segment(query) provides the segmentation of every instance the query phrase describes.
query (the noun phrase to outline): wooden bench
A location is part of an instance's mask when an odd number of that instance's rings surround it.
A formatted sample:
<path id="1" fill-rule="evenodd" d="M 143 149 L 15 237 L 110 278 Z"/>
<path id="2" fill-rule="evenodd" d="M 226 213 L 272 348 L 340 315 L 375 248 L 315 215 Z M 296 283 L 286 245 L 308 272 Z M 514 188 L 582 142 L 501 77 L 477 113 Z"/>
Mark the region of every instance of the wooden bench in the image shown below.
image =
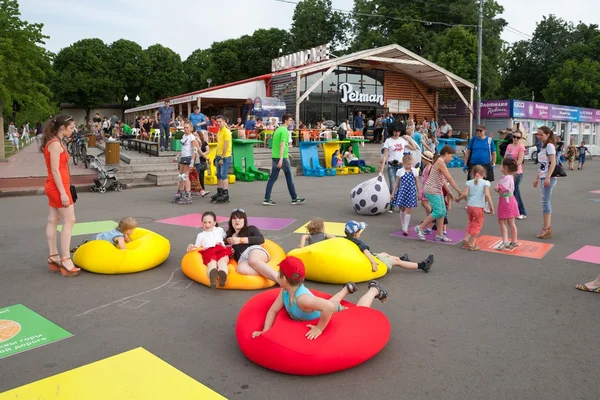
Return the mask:
<path id="1" fill-rule="evenodd" d="M 157 142 L 145 140 L 130 138 L 122 138 L 122 145 L 129 149 L 133 147 L 134 150 L 138 150 L 139 153 L 141 153 L 143 147 L 143 151 L 151 156 L 154 154 L 157 156 L 159 155 L 159 143 Z M 156 147 L 156 153 L 153 153 L 152 147 Z"/>

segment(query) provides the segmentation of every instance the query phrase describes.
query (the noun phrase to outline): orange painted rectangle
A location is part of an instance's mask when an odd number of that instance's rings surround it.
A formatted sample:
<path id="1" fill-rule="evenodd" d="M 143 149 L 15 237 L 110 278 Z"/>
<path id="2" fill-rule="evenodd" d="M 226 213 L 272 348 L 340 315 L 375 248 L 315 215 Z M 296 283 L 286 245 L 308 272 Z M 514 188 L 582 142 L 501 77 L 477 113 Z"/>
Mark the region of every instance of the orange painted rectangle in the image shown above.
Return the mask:
<path id="1" fill-rule="evenodd" d="M 529 241 L 519 240 L 519 246 L 513 249 L 500 251 L 495 249 L 501 242 L 501 237 L 483 235 L 477 239 L 477 244 L 481 249 L 481 251 L 492 252 L 492 253 L 509 255 L 537 259 L 541 259 L 551 250 L 554 245 L 550 243 L 533 242 Z"/>

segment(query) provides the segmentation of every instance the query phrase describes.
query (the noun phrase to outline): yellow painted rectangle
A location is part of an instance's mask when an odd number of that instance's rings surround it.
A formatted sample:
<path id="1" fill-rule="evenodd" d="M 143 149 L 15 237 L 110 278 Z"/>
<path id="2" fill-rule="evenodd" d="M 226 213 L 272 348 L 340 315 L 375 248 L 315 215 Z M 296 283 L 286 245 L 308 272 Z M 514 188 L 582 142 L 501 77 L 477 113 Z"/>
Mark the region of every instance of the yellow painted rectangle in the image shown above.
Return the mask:
<path id="1" fill-rule="evenodd" d="M 325 228 L 325 233 L 338 236 L 345 236 L 345 223 L 333 222 L 328 222 L 324 222 Z M 295 233 L 307 234 L 307 230 L 306 227 L 310 221 L 295 231 Z"/>
<path id="2" fill-rule="evenodd" d="M 142 348 L 136 349 L 31 383 L 0 394 L 0 400 L 29 399 L 62 400 L 103 400 L 116 399 L 125 400 L 144 399 L 193 400 L 227 400 L 226 398 L 213 391 Z"/>

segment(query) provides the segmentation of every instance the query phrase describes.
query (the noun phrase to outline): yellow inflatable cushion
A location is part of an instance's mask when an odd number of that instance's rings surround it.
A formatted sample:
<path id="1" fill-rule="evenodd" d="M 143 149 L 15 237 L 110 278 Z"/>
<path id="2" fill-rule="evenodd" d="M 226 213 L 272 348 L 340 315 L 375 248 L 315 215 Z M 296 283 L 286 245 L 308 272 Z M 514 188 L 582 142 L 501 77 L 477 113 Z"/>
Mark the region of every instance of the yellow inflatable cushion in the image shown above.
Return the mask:
<path id="1" fill-rule="evenodd" d="M 82 245 L 77 249 L 73 257 L 73 262 L 78 266 L 87 271 L 102 274 L 122 274 L 139 272 L 153 268 L 161 264 L 168 258 L 170 251 L 170 242 L 164 237 L 151 231 L 137 227 L 131 237 L 132 241 L 126 244 L 126 249 L 122 250 L 118 247 L 105 240 L 93 240 Z"/>
<path id="2" fill-rule="evenodd" d="M 242 275 L 236 272 L 237 261 L 231 259 L 229 263 L 229 272 L 227 282 L 224 287 L 217 286 L 218 289 L 255 290 L 273 287 L 276 283 L 259 275 Z M 196 250 L 192 250 L 186 254 L 183 258 L 181 266 L 183 272 L 189 278 L 206 286 L 210 286 L 209 279 L 207 273 L 207 268 L 203 263 L 201 254 Z M 261 245 L 270 254 L 270 260 L 268 263 L 275 271 L 279 270 L 278 265 L 286 256 L 284 251 L 277 243 L 265 239 L 265 243 Z"/>
<path id="3" fill-rule="evenodd" d="M 350 281 L 357 282 L 363 282 L 382 277 L 387 273 L 387 266 L 375 258 L 378 262 L 378 268 L 377 272 L 372 272 L 372 265 L 368 258 L 360 250 L 357 245 L 345 238 L 334 238 L 326 240 L 301 248 L 295 249 L 289 252 L 287 256 L 294 256 L 300 259 L 304 262 L 306 274 L 306 279 L 313 281 L 334 284 L 344 284 Z"/>

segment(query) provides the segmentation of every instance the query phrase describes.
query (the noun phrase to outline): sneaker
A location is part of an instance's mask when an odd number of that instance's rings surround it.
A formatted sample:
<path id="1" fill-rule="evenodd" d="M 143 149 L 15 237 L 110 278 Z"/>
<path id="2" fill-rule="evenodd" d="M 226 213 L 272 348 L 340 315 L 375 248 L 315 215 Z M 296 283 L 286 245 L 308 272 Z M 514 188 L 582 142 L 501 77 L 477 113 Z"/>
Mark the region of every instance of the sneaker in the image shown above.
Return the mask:
<path id="1" fill-rule="evenodd" d="M 523 220 L 527 218 L 526 215 L 521 215 L 515 218 L 518 220 Z"/>
<path id="2" fill-rule="evenodd" d="M 276 205 L 276 202 L 275 202 L 270 199 L 264 199 L 262 203 L 264 205 L 268 206 L 272 206 Z"/>
<path id="3" fill-rule="evenodd" d="M 486 202 L 484 209 L 484 211 L 486 214 L 490 214 L 491 212 L 489 206 L 490 205 Z"/>
<path id="4" fill-rule="evenodd" d="M 420 240 L 426 240 L 425 236 L 424 236 L 423 232 L 419 226 L 418 225 L 414 227 L 414 229 L 418 236 Z"/>
<path id="5" fill-rule="evenodd" d="M 400 257 L 398 258 L 403 261 L 410 262 L 410 259 L 408 254 L 406 253 Z"/>
<path id="6" fill-rule="evenodd" d="M 299 205 L 305 203 L 306 199 L 304 198 L 300 198 L 298 197 L 290 202 L 292 203 L 290 204 L 295 205 Z"/>
<path id="7" fill-rule="evenodd" d="M 433 255 L 429 255 L 427 259 L 422 262 L 425 264 L 423 269 L 422 270 L 426 273 L 428 273 L 430 270 L 434 262 L 434 258 Z"/>
<path id="8" fill-rule="evenodd" d="M 426 228 L 428 229 L 423 230 L 423 233 L 426 235 L 428 235 L 432 233 L 432 229 L 430 228 Z"/>

